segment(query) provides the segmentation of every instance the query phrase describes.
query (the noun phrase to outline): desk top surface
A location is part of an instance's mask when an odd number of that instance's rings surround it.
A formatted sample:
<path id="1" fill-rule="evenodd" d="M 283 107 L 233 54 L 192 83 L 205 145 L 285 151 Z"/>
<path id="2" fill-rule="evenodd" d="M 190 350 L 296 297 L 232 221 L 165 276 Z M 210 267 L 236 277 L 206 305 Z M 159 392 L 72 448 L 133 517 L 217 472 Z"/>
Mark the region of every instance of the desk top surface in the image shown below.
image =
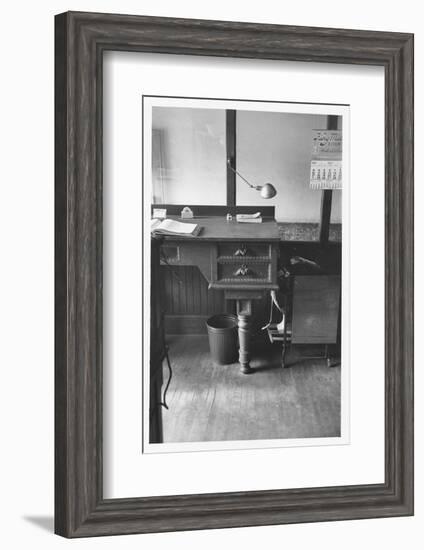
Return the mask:
<path id="1" fill-rule="evenodd" d="M 197 224 L 202 228 L 197 237 L 187 236 L 172 236 L 168 235 L 163 238 L 167 241 L 183 240 L 186 241 L 224 241 L 228 240 L 251 241 L 279 241 L 280 239 L 278 227 L 276 221 L 270 218 L 263 218 L 262 223 L 241 223 L 234 221 L 227 221 L 225 217 L 218 216 L 214 217 L 195 217 L 191 219 L 181 220 L 181 218 L 169 216 L 180 221 Z"/>

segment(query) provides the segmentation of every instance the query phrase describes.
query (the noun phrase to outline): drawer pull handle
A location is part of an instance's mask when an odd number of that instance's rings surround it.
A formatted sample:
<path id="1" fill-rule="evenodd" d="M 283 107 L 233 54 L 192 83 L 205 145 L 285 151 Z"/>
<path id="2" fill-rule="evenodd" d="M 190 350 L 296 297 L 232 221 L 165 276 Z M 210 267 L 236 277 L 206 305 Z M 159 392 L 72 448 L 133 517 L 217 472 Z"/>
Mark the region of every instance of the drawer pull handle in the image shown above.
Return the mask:
<path id="1" fill-rule="evenodd" d="M 243 265 L 235 272 L 235 276 L 239 277 L 251 275 L 251 270 L 245 265 Z"/>
<path id="2" fill-rule="evenodd" d="M 246 256 L 247 252 L 247 250 L 246 246 L 243 245 L 235 251 L 234 255 L 237 256 Z"/>

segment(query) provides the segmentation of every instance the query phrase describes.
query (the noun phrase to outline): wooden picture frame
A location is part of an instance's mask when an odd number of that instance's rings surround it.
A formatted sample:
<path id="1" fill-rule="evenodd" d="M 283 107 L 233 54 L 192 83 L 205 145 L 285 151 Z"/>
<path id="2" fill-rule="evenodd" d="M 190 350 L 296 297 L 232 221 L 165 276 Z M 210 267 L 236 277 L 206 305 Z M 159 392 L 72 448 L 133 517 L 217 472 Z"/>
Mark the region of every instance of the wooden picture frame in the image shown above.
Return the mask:
<path id="1" fill-rule="evenodd" d="M 56 279 L 55 334 L 55 532 L 66 537 L 76 537 L 246 526 L 411 515 L 413 511 L 413 35 L 400 33 L 314 28 L 230 22 L 68 12 L 56 16 L 55 98 L 55 209 L 55 275 Z M 102 492 L 102 308 L 102 55 L 105 50 L 148 52 L 384 66 L 385 75 L 385 459 L 385 482 L 381 484 L 156 497 L 104 500 Z"/>

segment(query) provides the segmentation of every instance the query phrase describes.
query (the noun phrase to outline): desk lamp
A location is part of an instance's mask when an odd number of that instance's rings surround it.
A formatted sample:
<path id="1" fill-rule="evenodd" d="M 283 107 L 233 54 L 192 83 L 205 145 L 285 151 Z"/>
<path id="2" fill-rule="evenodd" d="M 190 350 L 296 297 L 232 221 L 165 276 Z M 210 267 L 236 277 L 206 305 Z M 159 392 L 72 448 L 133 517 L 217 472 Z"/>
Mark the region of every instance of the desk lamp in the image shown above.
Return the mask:
<path id="1" fill-rule="evenodd" d="M 255 189 L 260 192 L 261 197 L 267 199 L 273 198 L 277 193 L 275 187 L 270 183 L 266 183 L 263 185 L 253 185 L 244 177 L 236 170 L 232 166 L 229 158 L 227 164 L 231 171 L 237 175 L 251 188 Z"/>

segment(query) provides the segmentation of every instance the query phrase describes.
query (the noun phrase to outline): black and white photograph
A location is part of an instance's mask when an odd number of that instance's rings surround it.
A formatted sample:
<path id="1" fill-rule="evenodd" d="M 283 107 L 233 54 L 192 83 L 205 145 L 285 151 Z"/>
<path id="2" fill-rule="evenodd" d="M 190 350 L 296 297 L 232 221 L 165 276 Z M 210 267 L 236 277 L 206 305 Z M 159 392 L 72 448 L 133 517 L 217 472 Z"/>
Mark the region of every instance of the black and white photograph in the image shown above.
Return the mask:
<path id="1" fill-rule="evenodd" d="M 424 456 L 424 430 L 415 429 L 424 418 L 424 376 L 413 364 L 424 360 L 420 339 L 422 319 L 414 322 L 414 299 L 424 304 L 424 268 L 419 237 L 424 234 L 424 192 L 421 182 L 424 165 L 413 156 L 424 148 L 421 101 L 424 85 L 424 34 L 418 1 L 375 3 L 357 0 L 350 10 L 340 2 L 242 2 L 147 0 L 138 3 L 106 0 L 21 2 L 2 5 L 2 134 L 1 255 L 2 477 L 1 538 L 4 549 L 62 550 L 71 538 L 73 549 L 256 550 L 264 545 L 303 550 L 416 549 L 423 535 L 424 486 L 415 475 Z"/>
<path id="2" fill-rule="evenodd" d="M 143 453 L 347 444 L 349 436 L 349 366 L 344 351 L 348 345 L 345 323 L 344 298 L 350 292 L 344 272 L 348 254 L 348 175 L 349 105 L 246 101 L 222 99 L 143 96 L 142 101 L 144 246 L 151 259 L 143 273 L 144 307 L 150 324 L 143 360 Z"/>

